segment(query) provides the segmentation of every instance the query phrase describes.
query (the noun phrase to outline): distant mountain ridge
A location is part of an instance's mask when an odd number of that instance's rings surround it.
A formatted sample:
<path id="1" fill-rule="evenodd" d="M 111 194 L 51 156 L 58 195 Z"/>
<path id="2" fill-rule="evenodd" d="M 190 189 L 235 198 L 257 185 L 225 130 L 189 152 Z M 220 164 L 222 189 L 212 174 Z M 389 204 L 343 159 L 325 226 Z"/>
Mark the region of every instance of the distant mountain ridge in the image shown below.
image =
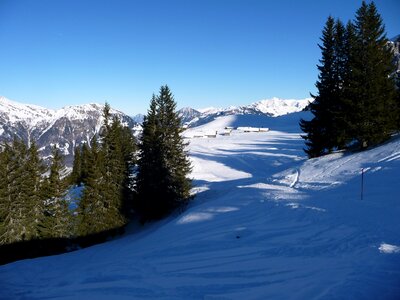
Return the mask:
<path id="1" fill-rule="evenodd" d="M 220 116 L 237 115 L 263 115 L 269 117 L 276 117 L 304 110 L 313 100 L 313 98 L 307 98 L 298 100 L 296 99 L 283 99 L 275 97 L 274 98 L 261 100 L 248 105 L 240 106 L 232 106 L 225 108 L 214 108 L 214 107 L 196 110 L 191 108 L 184 108 L 178 111 L 179 116 L 182 118 L 182 123 L 189 127 L 193 127 L 201 125 L 211 121 Z"/>
<path id="2" fill-rule="evenodd" d="M 26 104 L 22 104 L 8 99 L 4 97 L 0 97 L 0 142 L 10 142 L 15 135 L 28 143 L 33 139 L 37 144 L 41 155 L 45 160 L 50 157 L 51 152 L 51 148 L 54 144 L 61 150 L 66 159 L 67 166 L 71 166 L 73 159 L 73 153 L 75 146 L 90 142 L 91 138 L 99 131 L 103 122 L 102 111 L 105 105 L 95 104 L 90 104 L 71 106 L 67 106 L 57 110 L 53 110 L 34 105 Z M 118 110 L 111 109 L 111 114 L 118 116 L 124 125 L 133 128 L 136 124 L 130 117 Z"/>

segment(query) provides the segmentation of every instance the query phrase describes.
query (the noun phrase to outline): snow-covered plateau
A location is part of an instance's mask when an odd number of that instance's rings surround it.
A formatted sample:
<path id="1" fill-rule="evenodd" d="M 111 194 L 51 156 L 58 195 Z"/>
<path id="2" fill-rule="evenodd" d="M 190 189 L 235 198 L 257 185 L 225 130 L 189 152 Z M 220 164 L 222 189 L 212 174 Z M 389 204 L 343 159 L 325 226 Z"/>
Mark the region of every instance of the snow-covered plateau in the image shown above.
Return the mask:
<path id="1" fill-rule="evenodd" d="M 400 206 L 399 188 L 400 172 L 400 138 L 396 137 L 382 146 L 358 153 L 338 153 L 308 160 L 302 150 L 304 146 L 298 126 L 299 118 L 310 118 L 306 111 L 273 118 L 257 115 L 223 115 L 199 127 L 188 129 L 185 134 L 190 142 L 189 152 L 193 165 L 194 191 L 197 195 L 185 211 L 158 222 L 141 227 L 132 224 L 123 236 L 103 244 L 60 255 L 20 261 L 0 266 L 0 299 L 274 299 L 400 299 Z M 244 132 L 233 129 L 229 135 L 217 135 L 212 138 L 194 138 L 193 131 L 216 132 L 241 126 L 269 128 L 268 132 Z M 364 168 L 364 189 L 361 201 L 361 176 Z"/>

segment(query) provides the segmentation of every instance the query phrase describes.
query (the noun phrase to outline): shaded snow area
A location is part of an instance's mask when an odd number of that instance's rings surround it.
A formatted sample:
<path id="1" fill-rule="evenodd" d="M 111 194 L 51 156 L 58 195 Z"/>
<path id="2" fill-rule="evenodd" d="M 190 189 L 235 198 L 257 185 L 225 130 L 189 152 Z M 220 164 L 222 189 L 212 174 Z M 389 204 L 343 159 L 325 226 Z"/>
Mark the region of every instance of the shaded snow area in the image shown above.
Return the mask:
<path id="1" fill-rule="evenodd" d="M 228 126 L 269 127 L 269 132 L 245 133 L 234 130 L 230 136 L 190 139 L 190 155 L 193 163 L 194 191 L 198 195 L 185 211 L 155 224 L 149 224 L 140 230 L 132 226 L 124 236 L 103 244 L 66 254 L 16 262 L 0 267 L 0 299 L 280 299 L 400 299 L 400 138 L 395 138 L 385 145 L 363 152 L 351 154 L 338 153 L 307 161 L 302 150 L 304 143 L 299 135 L 298 120 L 302 113 L 264 121 L 257 116 L 223 117 L 193 130 L 216 131 Z M 364 170 L 364 198 L 360 200 L 362 167 Z"/>

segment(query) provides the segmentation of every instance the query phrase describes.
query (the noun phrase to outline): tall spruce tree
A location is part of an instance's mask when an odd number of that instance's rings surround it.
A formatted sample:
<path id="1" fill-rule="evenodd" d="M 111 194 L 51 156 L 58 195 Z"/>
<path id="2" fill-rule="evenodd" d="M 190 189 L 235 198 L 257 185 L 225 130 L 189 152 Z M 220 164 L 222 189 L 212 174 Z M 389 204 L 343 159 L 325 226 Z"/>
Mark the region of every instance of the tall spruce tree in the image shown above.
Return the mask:
<path id="1" fill-rule="evenodd" d="M 323 34 L 321 40 L 323 45 L 319 45 L 322 52 L 322 57 L 318 66 L 319 74 L 316 86 L 318 90 L 318 95 L 312 95 L 315 99 L 310 105 L 310 110 L 315 117 L 310 121 L 300 120 L 300 128 L 307 134 L 302 137 L 306 140 L 307 149 L 305 151 L 309 157 L 314 157 L 319 156 L 332 150 L 335 145 L 334 135 L 335 129 L 333 122 L 335 114 L 334 109 L 334 105 L 338 95 L 337 87 L 338 85 L 338 76 L 336 66 L 336 58 L 335 47 L 339 42 L 336 40 L 338 36 L 335 31 L 335 20 L 330 16 L 327 21 L 323 30 Z"/>
<path id="2" fill-rule="evenodd" d="M 72 217 L 69 211 L 66 197 L 68 182 L 63 177 L 66 172 L 66 168 L 63 162 L 63 158 L 59 150 L 55 146 L 52 150 L 52 158 L 50 168 L 50 173 L 44 184 L 45 210 L 44 227 L 43 231 L 45 237 L 55 237 L 59 238 L 64 237 L 70 237 L 72 234 Z"/>
<path id="3" fill-rule="evenodd" d="M 181 121 L 176 112 L 176 104 L 168 86 L 161 86 L 159 96 L 153 95 L 148 113 L 143 122 L 143 131 L 139 146 L 140 153 L 138 163 L 138 172 L 136 181 L 138 197 L 138 208 L 143 220 L 149 220 L 161 218 L 177 208 L 189 202 L 190 196 L 191 180 L 187 177 L 191 170 L 190 162 L 185 151 L 186 146 L 181 135 L 182 130 L 181 125 Z"/>
<path id="4" fill-rule="evenodd" d="M 71 173 L 68 177 L 69 183 L 73 185 L 78 185 L 79 187 L 82 183 L 82 156 L 81 158 L 82 153 L 82 149 L 79 145 L 74 148 L 74 156 L 73 167 Z"/>
<path id="5" fill-rule="evenodd" d="M 16 185 L 17 173 L 16 154 L 12 146 L 8 144 L 4 144 L 0 152 L 0 195 L 0 245 L 11 243 L 18 239 L 16 232 L 20 231 L 16 222 L 13 220 L 19 218 L 15 208 L 19 206 L 14 202 L 18 187 Z"/>
<path id="6" fill-rule="evenodd" d="M 112 227 L 110 228 L 115 228 L 123 226 L 126 222 L 126 221 L 122 212 L 123 190 L 124 174 L 124 165 L 121 141 L 119 136 L 120 132 L 120 127 L 122 127 L 118 118 L 113 118 L 111 125 L 110 122 L 111 116 L 110 111 L 110 107 L 107 102 L 103 111 L 104 122 L 101 134 L 102 140 L 101 149 L 104 159 L 104 163 L 102 167 L 104 185 L 105 189 L 104 199 L 108 212 L 108 216 L 109 222 Z"/>
<path id="7" fill-rule="evenodd" d="M 42 160 L 39 156 L 38 149 L 36 144 L 33 140 L 28 148 L 23 175 L 24 180 L 23 187 L 23 192 L 28 209 L 27 220 L 30 224 L 25 227 L 30 230 L 26 232 L 27 239 L 38 239 L 42 238 L 42 231 L 44 212 L 44 206 L 43 183 L 42 176 L 46 169 Z"/>
<path id="8" fill-rule="evenodd" d="M 97 233 L 110 229 L 108 222 L 107 224 L 106 212 L 107 208 L 105 204 L 104 197 L 105 192 L 102 177 L 102 166 L 104 161 L 102 152 L 100 150 L 96 134 L 91 140 L 90 146 L 90 150 L 88 154 L 88 162 L 87 175 L 81 200 L 79 201 L 78 210 L 77 234 L 81 236 L 85 236 L 90 234 Z"/>
<path id="9" fill-rule="evenodd" d="M 373 1 L 369 4 L 363 1 L 361 7 L 357 10 L 354 25 L 355 34 L 350 53 L 350 64 L 351 72 L 349 78 L 349 84 L 346 92 L 346 96 L 350 104 L 351 120 L 349 124 L 351 135 L 358 143 L 362 148 L 379 143 L 390 137 L 390 135 L 396 127 L 397 109 L 396 111 L 394 82 L 390 74 L 394 72 L 394 67 L 392 63 L 392 54 L 388 46 L 382 19 L 377 10 Z"/>
<path id="10" fill-rule="evenodd" d="M 330 109 L 332 116 L 331 124 L 332 128 L 330 149 L 343 149 L 351 140 L 348 130 L 348 112 L 349 106 L 346 100 L 346 87 L 348 83 L 350 73 L 349 56 L 350 42 L 353 35 L 351 25 L 344 26 L 344 25 L 338 18 L 335 23 L 334 34 L 334 53 L 335 57 L 334 62 L 334 80 L 335 86 L 332 95 L 332 101 Z"/>
<path id="11" fill-rule="evenodd" d="M 119 176 L 113 177 L 113 183 L 117 186 L 120 193 L 121 201 L 121 206 L 120 210 L 123 216 L 128 220 L 132 217 L 133 205 L 134 168 L 136 164 L 137 143 L 132 131 L 129 127 L 124 127 L 117 116 L 113 116 L 111 126 L 108 135 L 110 136 L 112 152 L 111 160 L 113 168 L 112 172 L 120 172 Z"/>

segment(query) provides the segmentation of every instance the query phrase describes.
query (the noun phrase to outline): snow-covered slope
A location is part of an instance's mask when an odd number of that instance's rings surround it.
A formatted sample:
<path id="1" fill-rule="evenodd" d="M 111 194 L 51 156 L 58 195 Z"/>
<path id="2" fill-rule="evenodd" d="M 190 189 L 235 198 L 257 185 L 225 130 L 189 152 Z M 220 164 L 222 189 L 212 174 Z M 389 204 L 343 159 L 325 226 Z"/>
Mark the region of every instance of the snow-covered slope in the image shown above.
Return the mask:
<path id="1" fill-rule="evenodd" d="M 15 135 L 23 139 L 28 142 L 32 139 L 36 141 L 43 157 L 48 157 L 51 152 L 51 146 L 54 145 L 61 149 L 66 158 L 67 165 L 71 166 L 73 158 L 73 150 L 75 146 L 84 142 L 88 143 L 93 136 L 100 128 L 103 121 L 102 112 L 104 105 L 96 104 L 89 104 L 65 107 L 58 110 L 52 110 L 33 105 L 19 103 L 8 99 L 4 97 L 0 97 L 0 142 L 8 141 L 12 140 Z M 135 124 L 131 118 L 119 111 L 111 109 L 111 114 L 118 116 L 125 125 L 131 127 Z"/>
<path id="2" fill-rule="evenodd" d="M 0 299 L 38 299 L 49 298 L 72 299 L 398 299 L 400 292 L 400 205 L 398 187 L 400 176 L 400 138 L 396 139 L 380 147 L 363 152 L 351 154 L 338 153 L 307 161 L 302 150 L 304 144 L 299 135 L 298 122 L 300 117 L 307 118 L 306 112 L 278 117 L 278 125 L 268 132 L 248 133 L 233 131 L 231 136 L 190 139 L 190 155 L 193 163 L 194 191 L 198 194 L 186 211 L 155 224 L 150 224 L 139 230 L 133 225 L 125 236 L 103 244 L 66 254 L 17 262 L 0 267 Z M 258 127 L 263 119 L 253 116 L 223 116 L 199 128 L 187 129 L 214 131 L 236 123 Z M 361 168 L 365 168 L 364 183 L 364 199 L 360 200 Z"/>

